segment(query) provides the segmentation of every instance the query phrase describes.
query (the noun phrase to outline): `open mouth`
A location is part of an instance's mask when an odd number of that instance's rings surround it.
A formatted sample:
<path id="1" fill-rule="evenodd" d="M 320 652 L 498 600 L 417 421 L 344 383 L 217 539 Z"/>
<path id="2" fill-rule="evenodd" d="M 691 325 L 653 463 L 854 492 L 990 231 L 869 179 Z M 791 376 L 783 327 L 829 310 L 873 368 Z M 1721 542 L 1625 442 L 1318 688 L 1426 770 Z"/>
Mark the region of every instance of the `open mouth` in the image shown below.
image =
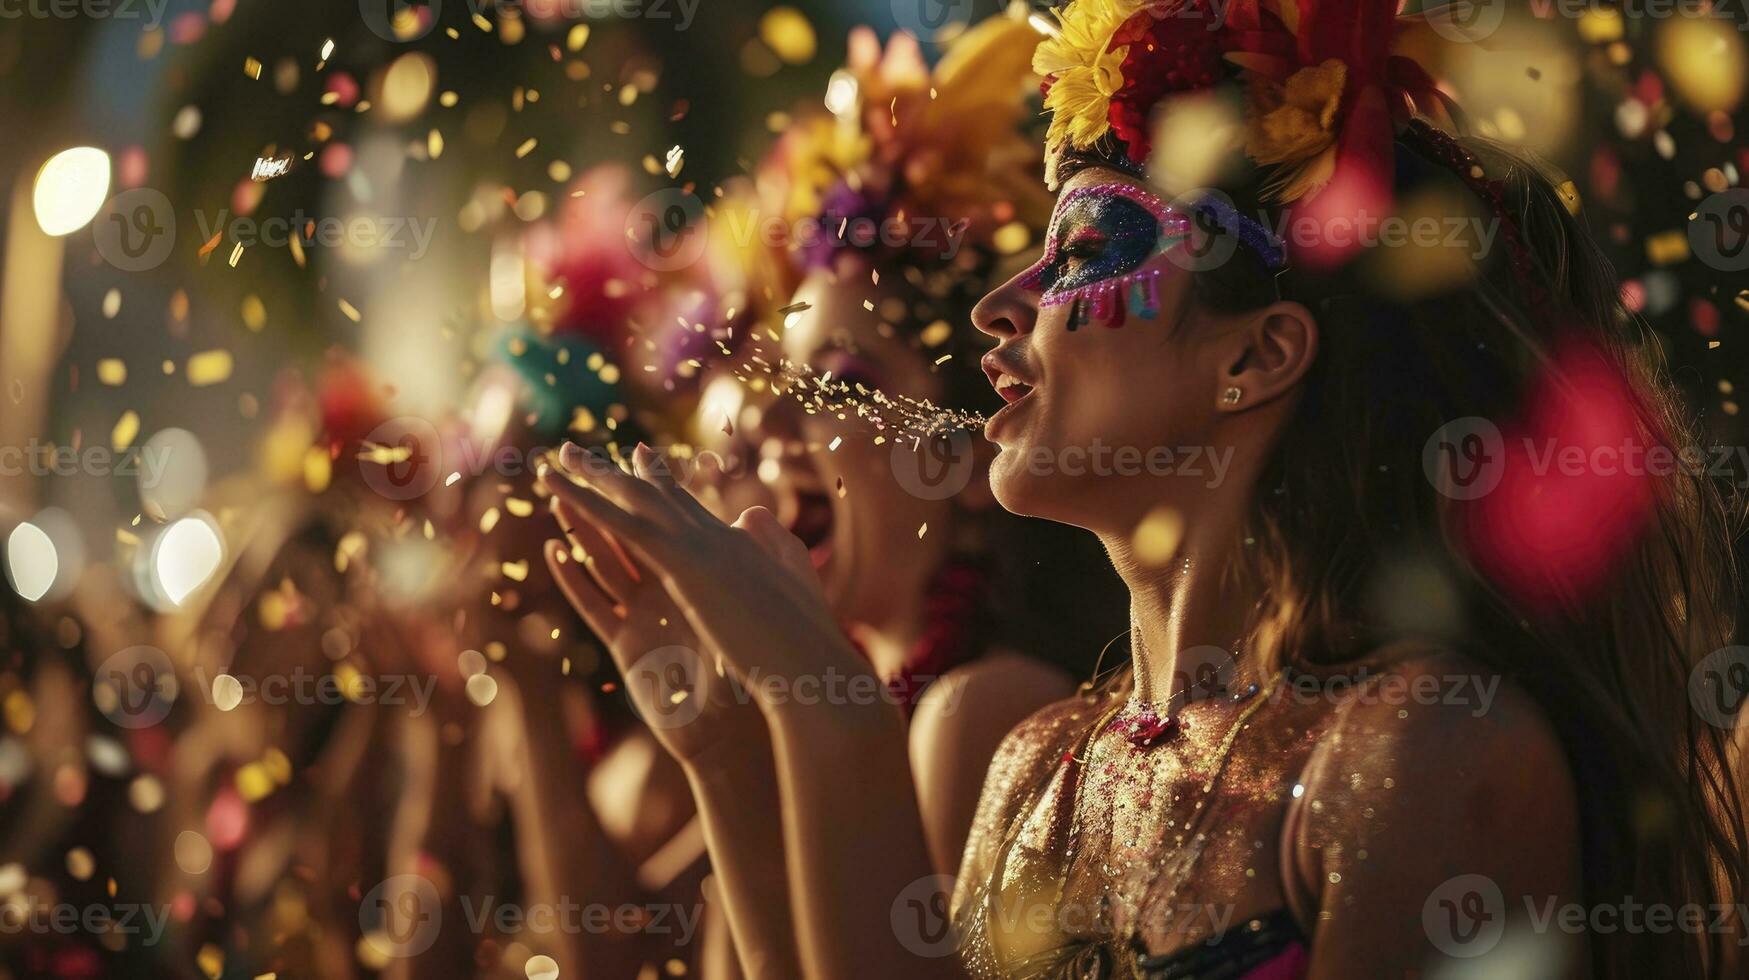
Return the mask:
<path id="1" fill-rule="evenodd" d="M 998 373 L 994 379 L 994 386 L 996 391 L 1007 403 L 1011 404 L 1020 400 L 1033 391 L 1033 386 L 1023 382 L 1011 375 Z"/>
<path id="2" fill-rule="evenodd" d="M 1036 383 L 1023 379 L 1010 365 L 1017 358 L 1000 356 L 999 352 L 990 352 L 982 358 L 981 365 L 997 394 L 1009 405 L 1018 402 L 1034 391 Z"/>
<path id="3" fill-rule="evenodd" d="M 816 567 L 820 567 L 831 554 L 831 534 L 834 524 L 832 504 L 830 497 L 823 493 L 801 490 L 797 490 L 794 499 L 795 512 L 786 526 L 807 548 Z"/>

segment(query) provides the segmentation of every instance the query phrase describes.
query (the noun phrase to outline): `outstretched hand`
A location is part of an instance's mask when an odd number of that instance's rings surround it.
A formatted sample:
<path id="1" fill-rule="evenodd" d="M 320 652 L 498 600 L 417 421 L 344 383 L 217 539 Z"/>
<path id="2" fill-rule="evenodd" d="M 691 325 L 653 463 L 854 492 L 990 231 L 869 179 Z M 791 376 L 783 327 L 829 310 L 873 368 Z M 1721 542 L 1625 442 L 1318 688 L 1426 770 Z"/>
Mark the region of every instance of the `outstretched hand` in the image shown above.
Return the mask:
<path id="1" fill-rule="evenodd" d="M 655 650 L 702 645 L 757 698 L 763 683 L 833 668 L 852 675 L 871 671 L 840 630 L 800 541 L 763 508 L 750 508 L 732 525 L 723 523 L 675 481 L 666 461 L 641 444 L 633 454 L 633 474 L 606 459 L 568 443 L 559 454 L 560 466 L 541 475 L 573 542 L 593 557 L 593 582 L 555 546 L 549 549 L 549 562 L 570 599 L 628 672 Z M 669 669 L 665 679 L 635 681 L 657 709 L 682 672 Z M 696 751 L 687 733 L 672 750 Z"/>

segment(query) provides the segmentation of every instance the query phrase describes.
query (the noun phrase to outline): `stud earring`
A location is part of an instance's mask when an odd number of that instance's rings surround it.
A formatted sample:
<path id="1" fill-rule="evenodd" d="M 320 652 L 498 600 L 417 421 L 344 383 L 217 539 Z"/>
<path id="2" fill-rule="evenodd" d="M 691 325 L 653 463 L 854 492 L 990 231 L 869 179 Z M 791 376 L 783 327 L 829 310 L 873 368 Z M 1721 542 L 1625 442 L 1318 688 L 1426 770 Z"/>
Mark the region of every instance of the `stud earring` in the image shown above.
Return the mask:
<path id="1" fill-rule="evenodd" d="M 1230 406 L 1237 405 L 1240 401 L 1242 397 L 1242 390 L 1237 387 L 1228 387 L 1223 394 L 1223 404 Z"/>

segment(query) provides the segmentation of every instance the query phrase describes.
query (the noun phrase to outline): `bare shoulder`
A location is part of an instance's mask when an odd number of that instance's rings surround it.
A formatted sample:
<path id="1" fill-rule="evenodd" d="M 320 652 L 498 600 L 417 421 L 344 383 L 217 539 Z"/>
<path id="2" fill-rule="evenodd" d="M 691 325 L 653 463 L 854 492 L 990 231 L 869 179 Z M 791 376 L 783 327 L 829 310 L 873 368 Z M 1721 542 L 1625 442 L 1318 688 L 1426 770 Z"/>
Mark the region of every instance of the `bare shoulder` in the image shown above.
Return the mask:
<path id="1" fill-rule="evenodd" d="M 1008 653 L 992 653 L 948 673 L 929 686 L 918 703 L 910 728 L 910 756 L 921 808 L 938 868 L 956 868 L 977 813 L 981 789 L 1005 738 L 1029 714 L 1071 692 L 1072 683 L 1066 674 L 1030 658 Z"/>
<path id="2" fill-rule="evenodd" d="M 919 700 L 913 721 L 913 730 L 973 726 L 980 729 L 997 727 L 996 741 L 1039 709 L 1062 700 L 1074 691 L 1074 682 L 1066 672 L 1028 656 L 998 650 L 948 672 L 931 684 Z"/>
<path id="3" fill-rule="evenodd" d="M 1336 716 L 1307 761 L 1284 825 L 1284 878 L 1304 925 L 1316 922 L 1315 952 L 1336 962 L 1369 962 L 1386 971 L 1419 969 L 1437 957 L 1463 954 L 1448 947 L 1458 937 L 1474 934 L 1464 923 L 1441 924 L 1441 895 L 1448 890 L 1454 910 L 1479 910 L 1504 923 L 1508 911 L 1573 899 L 1581 887 L 1577 791 L 1561 738 L 1531 695 L 1494 669 L 1449 651 L 1427 651 L 1385 660 L 1335 703 Z M 1380 944 L 1381 932 L 1399 939 Z"/>
<path id="4" fill-rule="evenodd" d="M 1337 715 L 1334 726 L 1313 753 L 1307 768 L 1308 789 L 1319 780 L 1339 779 L 1346 787 L 1354 780 L 1339 773 L 1345 764 L 1369 760 L 1369 769 L 1382 772 L 1381 765 L 1402 770 L 1390 779 L 1426 777 L 1426 766 L 1435 767 L 1441 781 L 1455 788 L 1498 789 L 1534 780 L 1542 798 L 1563 794 L 1571 801 L 1572 779 L 1558 735 L 1539 704 L 1520 686 L 1499 671 L 1452 651 L 1434 650 L 1388 659 L 1366 670 L 1350 690 L 1331 698 Z"/>
<path id="5" fill-rule="evenodd" d="M 1000 736 L 981 778 L 973 781 L 982 787 L 965 844 L 954 908 L 961 909 L 970 889 L 986 878 L 997 844 L 1030 790 L 1044 783 L 1076 738 L 1092 725 L 1105 705 L 1095 698 L 1077 694 L 1059 697 L 1032 710 Z"/>

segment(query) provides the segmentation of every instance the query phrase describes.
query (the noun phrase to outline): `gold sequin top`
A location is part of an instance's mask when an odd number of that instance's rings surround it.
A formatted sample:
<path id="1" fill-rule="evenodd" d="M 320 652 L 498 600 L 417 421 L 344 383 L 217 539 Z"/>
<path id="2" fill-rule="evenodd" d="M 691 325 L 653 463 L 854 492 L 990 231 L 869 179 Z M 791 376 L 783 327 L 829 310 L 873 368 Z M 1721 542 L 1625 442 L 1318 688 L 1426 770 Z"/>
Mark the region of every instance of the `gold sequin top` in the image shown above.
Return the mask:
<path id="1" fill-rule="evenodd" d="M 1140 750 L 1109 727 L 1128 697 L 1127 687 L 1069 699 L 1041 710 L 1008 736 L 991 765 L 954 895 L 953 914 L 967 971 L 976 978 L 1139 977 L 1138 955 L 1172 954 L 1238 929 L 1259 929 L 1264 922 L 1305 923 L 1303 897 L 1289 894 L 1294 875 L 1284 873 L 1284 827 L 1310 753 L 1343 713 L 1340 701 L 1284 696 L 1281 684 L 1264 682 L 1188 704 L 1179 714 L 1186 730 L 1164 743 Z"/>

